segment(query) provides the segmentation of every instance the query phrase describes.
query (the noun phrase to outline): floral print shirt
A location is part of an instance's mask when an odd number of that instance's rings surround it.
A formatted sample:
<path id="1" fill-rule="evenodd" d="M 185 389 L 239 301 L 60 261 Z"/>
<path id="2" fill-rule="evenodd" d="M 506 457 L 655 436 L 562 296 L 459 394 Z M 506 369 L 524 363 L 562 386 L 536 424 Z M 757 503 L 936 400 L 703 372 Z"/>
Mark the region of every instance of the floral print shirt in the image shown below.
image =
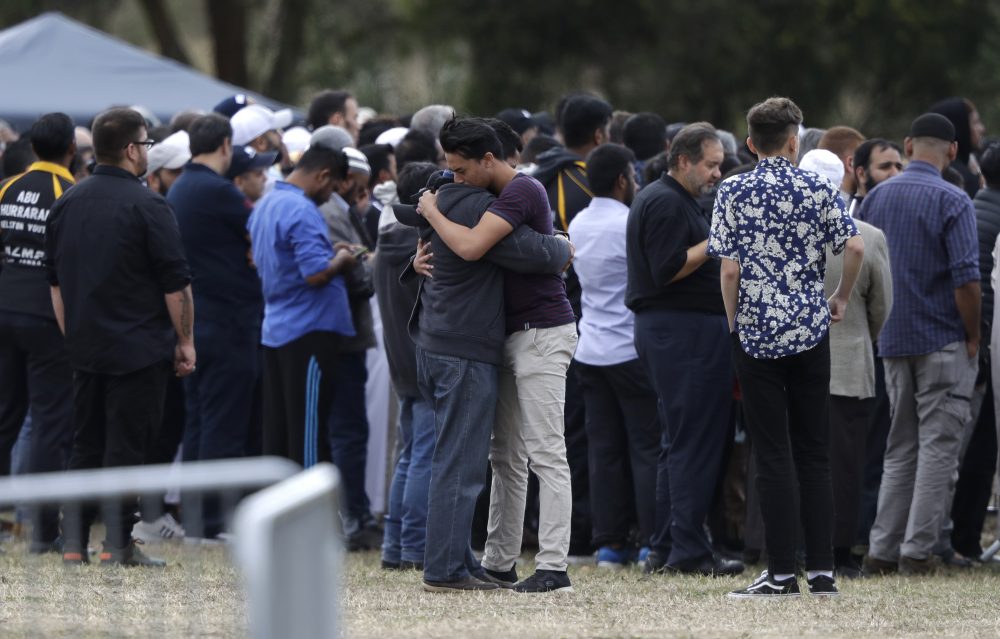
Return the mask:
<path id="1" fill-rule="evenodd" d="M 721 183 L 716 197 L 708 247 L 708 255 L 735 260 L 741 267 L 736 325 L 739 340 L 745 352 L 758 359 L 776 359 L 805 351 L 815 346 L 826 336 L 830 321 L 830 313 L 824 290 L 825 258 L 827 245 L 836 254 L 840 253 L 848 239 L 859 232 L 848 214 L 838 186 L 815 173 L 799 169 L 784 157 L 769 157 L 761 160 L 753 171 L 729 178 Z"/>

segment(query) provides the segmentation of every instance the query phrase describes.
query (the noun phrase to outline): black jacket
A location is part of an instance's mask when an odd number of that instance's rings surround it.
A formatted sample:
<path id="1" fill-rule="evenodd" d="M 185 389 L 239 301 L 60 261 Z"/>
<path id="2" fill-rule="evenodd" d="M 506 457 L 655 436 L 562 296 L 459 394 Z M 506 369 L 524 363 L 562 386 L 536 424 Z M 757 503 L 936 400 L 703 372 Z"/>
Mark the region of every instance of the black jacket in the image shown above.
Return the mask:
<path id="1" fill-rule="evenodd" d="M 555 236 L 541 235 L 523 224 L 498 243 L 479 261 L 466 261 L 451 251 L 438 235 L 428 228 L 420 234 L 430 240 L 434 266 L 433 279 L 422 278 L 419 295 L 409 322 L 409 333 L 417 345 L 427 351 L 497 365 L 501 364 L 505 332 L 505 319 L 503 281 L 504 269 L 522 273 L 559 273 L 569 260 L 570 250 L 568 243 Z M 450 220 L 471 228 L 476 225 L 494 199 L 487 191 L 461 184 L 447 184 L 438 190 L 437 206 Z"/>
<path id="2" fill-rule="evenodd" d="M 981 274 L 982 303 L 981 310 L 981 339 L 984 347 L 990 344 L 990 335 L 994 304 L 994 292 L 991 281 L 991 275 L 994 263 L 993 256 L 994 249 L 1000 229 L 1000 190 L 988 187 L 979 191 L 973 201 L 976 213 L 979 248 L 979 262 Z"/>
<path id="3" fill-rule="evenodd" d="M 52 207 L 58 198 L 73 185 L 72 175 L 62 166 L 47 162 L 35 162 L 22 174 L 12 177 L 0 185 L 0 310 L 14 312 L 54 320 L 51 298 L 44 266 L 45 250 L 45 226 Z"/>
<path id="4" fill-rule="evenodd" d="M 409 334 L 407 325 L 412 311 L 417 301 L 420 280 L 412 277 L 401 283 L 400 276 L 409 264 L 414 253 L 418 237 L 418 229 L 395 222 L 379 230 L 378 245 L 374 261 L 374 286 L 382 322 L 383 339 L 393 386 L 397 394 L 402 397 L 420 397 L 417 380 L 415 346 Z"/>
<path id="5" fill-rule="evenodd" d="M 645 187 L 636 197 L 630 209 L 626 230 L 628 276 L 625 303 L 628 308 L 636 313 L 651 309 L 668 309 L 725 315 L 720 283 L 720 262 L 711 258 L 686 277 L 675 282 L 670 282 L 686 263 L 686 249 L 708 239 L 711 217 L 691 195 L 671 176 L 664 174 L 661 178 Z"/>
<path id="6" fill-rule="evenodd" d="M 173 357 L 175 335 L 164 296 L 187 287 L 191 279 L 176 220 L 165 199 L 144 186 L 137 177 L 118 167 L 99 164 L 91 177 L 69 190 L 52 208 L 46 231 L 46 267 L 50 284 L 60 287 L 64 304 L 66 345 L 72 367 L 88 372 L 115 375 L 127 374 Z"/>

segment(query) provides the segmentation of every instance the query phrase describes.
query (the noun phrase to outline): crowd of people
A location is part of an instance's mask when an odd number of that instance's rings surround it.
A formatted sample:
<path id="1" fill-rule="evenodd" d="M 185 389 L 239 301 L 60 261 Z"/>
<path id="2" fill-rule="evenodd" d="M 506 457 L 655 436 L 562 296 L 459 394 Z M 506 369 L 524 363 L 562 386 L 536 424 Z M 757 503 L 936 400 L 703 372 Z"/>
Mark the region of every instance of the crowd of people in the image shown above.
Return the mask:
<path id="1" fill-rule="evenodd" d="M 343 89 L 316 94 L 302 120 L 237 94 L 210 109 L 180 112 L 164 125 L 143 107 L 110 107 L 85 128 L 61 113 L 46 114 L 21 136 L 6 130 L 0 205 L 0 456 L 4 471 L 37 472 L 273 455 L 307 466 L 332 460 L 341 472 L 343 533 L 349 550 L 380 550 L 384 570 L 422 570 L 424 590 L 438 592 L 509 589 L 526 594 L 573 590 L 568 567 L 584 559 L 608 570 L 636 564 L 652 575 L 740 575 L 748 563 L 767 562 L 763 573 L 733 598 L 798 596 L 800 568 L 813 596 L 837 595 L 840 580 L 896 572 L 906 575 L 975 568 L 996 468 L 997 440 L 990 341 L 1000 215 L 1000 145 L 989 145 L 975 106 L 961 98 L 944 99 L 914 119 L 903 145 L 844 126 L 804 128 L 802 111 L 788 98 L 769 98 L 748 109 L 746 141 L 707 122 L 668 123 L 655 112 L 625 113 L 589 92 L 568 94 L 549 115 L 511 107 L 491 117 L 464 116 L 439 103 L 402 117 L 376 114 Z M 162 567 L 136 541 L 183 537 L 224 544 L 228 512 L 211 496 L 190 509 L 125 500 L 116 508 L 46 506 L 31 513 L 31 553 L 60 553 L 66 565 L 90 563 L 90 525 L 100 513 L 107 528 L 100 563 Z M 395 406 L 394 465 L 385 513 L 374 513 L 365 485 L 370 433 L 366 398 L 371 350 L 385 351 Z M 532 575 L 518 577 L 518 559 L 528 546 L 538 546 Z"/>

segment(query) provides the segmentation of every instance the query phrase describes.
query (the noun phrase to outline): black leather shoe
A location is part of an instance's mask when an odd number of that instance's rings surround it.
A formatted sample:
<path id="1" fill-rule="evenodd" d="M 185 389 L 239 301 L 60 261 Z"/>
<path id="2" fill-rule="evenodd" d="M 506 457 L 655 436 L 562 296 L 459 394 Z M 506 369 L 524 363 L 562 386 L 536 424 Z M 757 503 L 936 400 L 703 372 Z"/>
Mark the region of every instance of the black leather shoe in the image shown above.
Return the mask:
<path id="1" fill-rule="evenodd" d="M 498 584 L 482 581 L 470 575 L 457 581 L 447 582 L 436 582 L 424 580 L 422 585 L 424 591 L 431 592 L 441 592 L 445 593 L 450 592 L 485 591 L 495 591 L 500 589 Z"/>
<path id="2" fill-rule="evenodd" d="M 723 576 L 733 576 L 742 574 L 745 569 L 744 564 L 740 561 L 721 558 L 710 558 L 692 566 L 679 566 L 667 565 L 666 569 L 669 573 L 685 575 L 697 575 L 718 577 Z"/>
<path id="3" fill-rule="evenodd" d="M 662 555 L 659 551 L 654 550 L 650 550 L 643 564 L 643 573 L 648 575 L 657 574 L 663 574 L 666 569 L 666 557 Z"/>

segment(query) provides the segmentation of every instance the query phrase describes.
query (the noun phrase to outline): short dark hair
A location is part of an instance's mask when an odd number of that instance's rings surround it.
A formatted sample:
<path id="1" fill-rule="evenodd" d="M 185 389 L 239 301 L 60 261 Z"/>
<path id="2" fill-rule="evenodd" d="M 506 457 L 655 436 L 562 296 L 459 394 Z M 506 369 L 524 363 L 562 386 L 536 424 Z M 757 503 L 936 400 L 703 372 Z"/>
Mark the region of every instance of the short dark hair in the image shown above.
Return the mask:
<path id="1" fill-rule="evenodd" d="M 986 181 L 987 185 L 992 188 L 1000 188 L 1000 142 L 994 142 L 986 146 L 982 153 L 980 161 L 980 170 Z"/>
<path id="2" fill-rule="evenodd" d="M 366 120 L 359 130 L 359 145 L 363 145 L 375 144 L 378 137 L 386 131 L 400 126 L 399 122 L 396 118 L 380 116 Z"/>
<path id="3" fill-rule="evenodd" d="M 643 167 L 642 184 L 648 185 L 661 177 L 669 168 L 668 163 L 669 156 L 668 152 L 664 151 L 647 160 Z"/>
<path id="4" fill-rule="evenodd" d="M 529 141 L 522 152 L 521 161 L 524 163 L 534 163 L 539 155 L 553 148 L 562 146 L 554 137 L 542 134 L 538 134 Z"/>
<path id="5" fill-rule="evenodd" d="M 188 131 L 191 156 L 196 156 L 217 151 L 224 143 L 226 139 L 232 139 L 232 128 L 229 120 L 222 115 L 214 112 L 199 117 L 192 122 Z"/>
<path id="6" fill-rule="evenodd" d="M 51 162 L 58 162 L 63 160 L 68 153 L 75 141 L 75 126 L 72 119 L 66 114 L 59 112 L 44 114 L 33 124 L 30 130 L 30 140 L 31 146 L 39 160 Z"/>
<path id="7" fill-rule="evenodd" d="M 324 90 L 315 96 L 310 103 L 307 119 L 310 129 L 316 129 L 329 123 L 330 117 L 336 113 L 346 113 L 346 101 L 354 96 L 349 91 L 341 90 Z"/>
<path id="8" fill-rule="evenodd" d="M 456 117 L 446 122 L 442 128 L 440 135 L 440 142 L 444 152 L 456 154 L 466 159 L 478 160 L 483 158 L 488 153 L 499 159 L 503 159 L 503 147 L 494 129 L 489 125 L 485 119 L 476 117 Z"/>
<path id="9" fill-rule="evenodd" d="M 415 205 L 417 201 L 416 194 L 425 187 L 430 176 L 440 168 L 435 164 L 427 162 L 411 162 L 398 173 L 397 182 L 397 191 L 399 199 L 402 204 Z"/>
<path id="10" fill-rule="evenodd" d="M 668 166 L 672 169 L 677 167 L 682 156 L 687 157 L 690 162 L 696 164 L 702 161 L 703 153 L 703 146 L 705 142 L 715 140 L 721 144 L 721 140 L 714 126 L 706 122 L 697 122 L 684 126 L 674 137 L 668 154 Z"/>
<path id="11" fill-rule="evenodd" d="M 507 123 L 497 118 L 483 118 L 487 123 L 493 129 L 501 144 L 503 157 L 502 159 L 507 159 L 512 157 L 523 150 L 524 146 L 522 137 Z"/>
<path id="12" fill-rule="evenodd" d="M 390 156 L 394 155 L 394 150 L 392 146 L 388 144 L 369 144 L 360 147 L 359 149 L 366 157 L 370 167 L 369 189 L 374 188 L 378 183 L 378 178 L 379 172 L 383 170 L 389 171 L 390 167 Z"/>
<path id="13" fill-rule="evenodd" d="M 872 153 L 877 150 L 880 151 L 889 148 L 893 148 L 902 155 L 903 151 L 898 144 L 882 138 L 871 138 L 861 143 L 855 150 L 853 156 L 853 168 L 863 167 L 867 171 L 870 165 Z"/>
<path id="14" fill-rule="evenodd" d="M 625 123 L 623 131 L 623 141 L 626 146 L 633 151 L 638 159 L 645 161 L 666 149 L 667 137 L 665 120 L 655 113 L 643 112 L 631 116 Z"/>
<path id="15" fill-rule="evenodd" d="M 748 111 L 747 118 L 750 139 L 758 151 L 765 154 L 774 153 L 780 150 L 786 143 L 790 135 L 795 134 L 803 119 L 802 111 L 791 99 L 784 97 L 772 97 L 755 105 Z"/>
<path id="16" fill-rule="evenodd" d="M 346 180 L 349 167 L 347 157 L 343 150 L 335 149 L 321 145 L 312 145 L 304 152 L 296 164 L 296 169 L 308 173 L 317 172 L 328 168 L 334 177 L 340 180 Z"/>
<path id="17" fill-rule="evenodd" d="M 562 112 L 562 128 L 564 141 L 567 147 L 573 148 L 585 145 L 591 140 L 595 131 L 606 126 L 612 118 L 612 106 L 600 98 L 588 95 L 581 95 L 568 99 Z"/>
<path id="18" fill-rule="evenodd" d="M 424 162 L 437 163 L 439 153 L 433 136 L 425 131 L 410 129 L 395 148 L 395 152 L 397 163 L 397 172 L 408 164 L 414 162 Z"/>
<path id="19" fill-rule="evenodd" d="M 617 144 L 609 143 L 597 147 L 589 153 L 586 159 L 586 168 L 588 181 L 594 195 L 600 197 L 608 197 L 613 193 L 618 177 L 623 175 L 627 177 L 635 157 L 632 151 L 625 147 Z"/>
<path id="20" fill-rule="evenodd" d="M 92 129 L 92 133 L 95 155 L 99 163 L 110 164 L 117 164 L 122 161 L 126 148 L 130 142 L 137 141 L 140 130 L 146 129 L 146 121 L 140 113 L 128 107 L 114 107 L 103 112 L 96 117 Z"/>
<path id="21" fill-rule="evenodd" d="M 8 144 L 4 153 L 2 162 L 3 176 L 5 178 L 24 173 L 30 165 L 38 159 L 33 150 L 31 141 L 30 134 L 26 134 L 21 136 L 18 140 Z"/>

